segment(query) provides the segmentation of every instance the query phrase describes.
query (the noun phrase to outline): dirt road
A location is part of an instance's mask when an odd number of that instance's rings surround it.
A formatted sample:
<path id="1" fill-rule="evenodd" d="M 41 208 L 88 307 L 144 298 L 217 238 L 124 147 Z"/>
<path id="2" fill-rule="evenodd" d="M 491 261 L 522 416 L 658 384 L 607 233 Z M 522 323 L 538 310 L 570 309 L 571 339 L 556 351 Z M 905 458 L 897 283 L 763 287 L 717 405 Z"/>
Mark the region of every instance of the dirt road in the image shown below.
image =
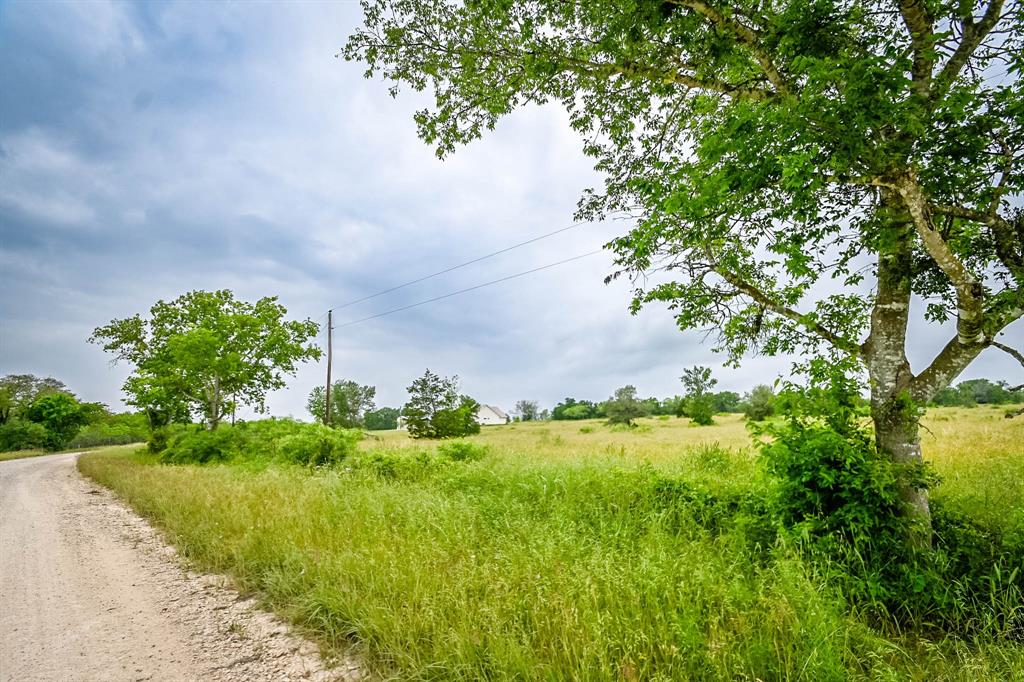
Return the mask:
<path id="1" fill-rule="evenodd" d="M 38 680 L 170 680 L 253 681 L 358 679 L 358 667 L 347 662 L 328 671 L 311 643 L 292 635 L 284 625 L 226 587 L 222 579 L 187 572 L 151 527 L 100 487 L 80 477 L 75 467 L 76 453 L 0 462 L 0 680 L 7 682 Z"/>

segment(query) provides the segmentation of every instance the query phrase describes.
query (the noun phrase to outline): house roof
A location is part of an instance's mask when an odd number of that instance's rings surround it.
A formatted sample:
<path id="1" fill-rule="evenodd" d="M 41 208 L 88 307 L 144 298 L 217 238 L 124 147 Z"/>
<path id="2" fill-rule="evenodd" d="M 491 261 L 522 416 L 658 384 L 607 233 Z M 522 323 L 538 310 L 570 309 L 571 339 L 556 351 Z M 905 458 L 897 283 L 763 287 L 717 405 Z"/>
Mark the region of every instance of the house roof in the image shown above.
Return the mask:
<path id="1" fill-rule="evenodd" d="M 480 407 L 481 411 L 485 409 L 489 410 L 493 413 L 498 417 L 502 419 L 508 419 L 507 414 L 499 408 L 491 405 L 482 404 Z"/>

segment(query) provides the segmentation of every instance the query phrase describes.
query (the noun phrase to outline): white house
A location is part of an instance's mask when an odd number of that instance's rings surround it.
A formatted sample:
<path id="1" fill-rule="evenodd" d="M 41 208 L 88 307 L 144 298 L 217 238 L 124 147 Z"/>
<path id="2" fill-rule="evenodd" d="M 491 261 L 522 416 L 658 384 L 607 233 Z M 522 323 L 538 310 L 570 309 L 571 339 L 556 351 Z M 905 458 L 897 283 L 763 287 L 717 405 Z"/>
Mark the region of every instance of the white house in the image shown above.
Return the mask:
<path id="1" fill-rule="evenodd" d="M 489 405 L 481 404 L 477 412 L 477 420 L 481 426 L 492 425 L 506 424 L 511 421 L 507 414 L 497 407 Z"/>

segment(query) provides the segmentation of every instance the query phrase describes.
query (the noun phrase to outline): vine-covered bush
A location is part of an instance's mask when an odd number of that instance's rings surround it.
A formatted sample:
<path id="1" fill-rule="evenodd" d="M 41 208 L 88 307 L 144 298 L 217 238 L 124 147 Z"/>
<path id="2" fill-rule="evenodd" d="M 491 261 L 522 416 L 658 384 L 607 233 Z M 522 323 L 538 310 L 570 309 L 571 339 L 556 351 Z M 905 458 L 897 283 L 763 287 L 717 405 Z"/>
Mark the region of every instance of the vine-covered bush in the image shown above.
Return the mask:
<path id="1" fill-rule="evenodd" d="M 881 618 L 920 625 L 940 625 L 948 630 L 1024 638 L 1024 542 L 1009 538 L 943 509 L 933 501 L 930 541 L 923 546 L 911 540 L 920 533 L 904 513 L 899 491 L 903 482 L 926 488 L 938 482 L 928 466 L 897 464 L 876 449 L 873 435 L 864 423 L 857 383 L 838 372 L 820 374 L 808 389 L 790 386 L 779 396 L 784 421 L 755 429 L 765 436 L 760 449 L 768 472 L 776 479 L 769 508 L 788 539 L 804 549 L 813 565 L 854 603 Z"/>
<path id="2" fill-rule="evenodd" d="M 255 422 L 224 426 L 212 431 L 195 427 L 170 437 L 167 447 L 161 452 L 161 461 L 168 463 L 191 463 L 200 464 L 233 461 L 275 461 L 318 466 L 338 463 L 353 452 L 362 434 L 358 430 L 332 429 L 320 424 L 308 424 L 290 420 L 267 419 Z"/>

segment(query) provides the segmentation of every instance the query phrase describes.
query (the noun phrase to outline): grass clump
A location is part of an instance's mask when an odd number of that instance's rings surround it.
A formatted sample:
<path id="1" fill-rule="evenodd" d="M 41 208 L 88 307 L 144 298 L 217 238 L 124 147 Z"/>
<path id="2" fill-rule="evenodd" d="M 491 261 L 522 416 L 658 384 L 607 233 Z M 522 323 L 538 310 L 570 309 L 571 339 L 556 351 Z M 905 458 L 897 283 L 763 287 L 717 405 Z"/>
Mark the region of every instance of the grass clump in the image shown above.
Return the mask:
<path id="1" fill-rule="evenodd" d="M 439 444 L 437 450 L 440 455 L 454 461 L 477 461 L 484 458 L 487 454 L 489 449 L 486 445 L 484 445 L 466 440 L 454 440 Z"/>

